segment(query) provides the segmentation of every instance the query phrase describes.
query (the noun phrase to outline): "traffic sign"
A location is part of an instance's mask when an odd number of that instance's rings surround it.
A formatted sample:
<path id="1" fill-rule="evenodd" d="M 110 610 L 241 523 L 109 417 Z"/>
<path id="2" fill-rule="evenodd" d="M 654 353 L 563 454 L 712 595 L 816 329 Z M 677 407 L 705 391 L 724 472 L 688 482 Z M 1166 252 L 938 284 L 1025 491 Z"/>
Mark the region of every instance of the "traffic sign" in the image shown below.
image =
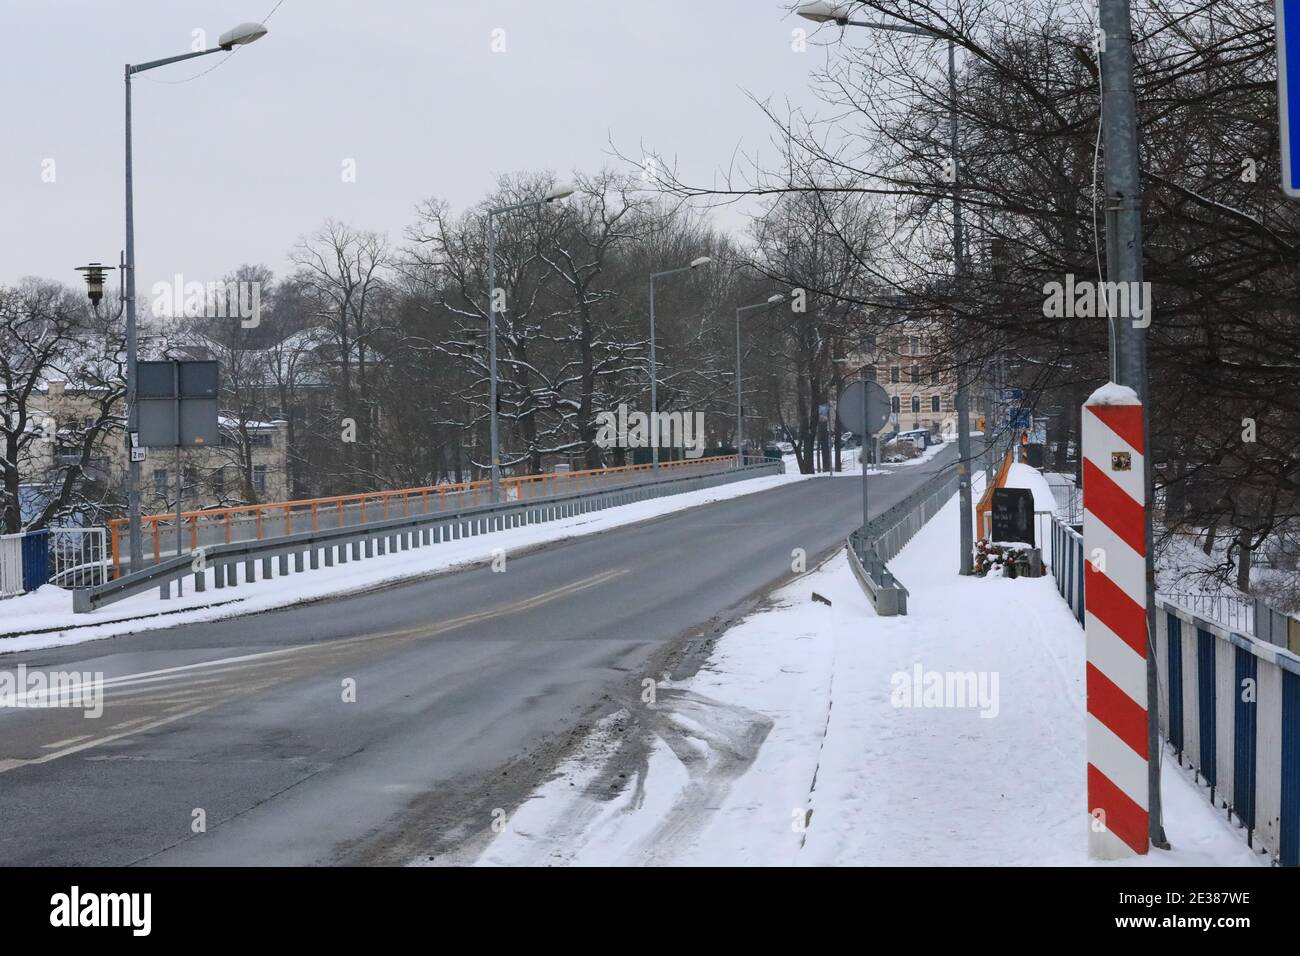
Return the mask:
<path id="1" fill-rule="evenodd" d="M 1008 426 L 1012 428 L 1029 428 L 1032 424 L 1032 412 L 1028 409 L 1014 409 L 1008 411 L 1007 416 Z"/>
<path id="2" fill-rule="evenodd" d="M 837 416 L 846 429 L 858 435 L 876 435 L 888 424 L 891 409 L 889 395 L 878 383 L 856 381 L 843 388 L 838 397 Z M 863 394 L 864 386 L 866 390 L 865 404 Z"/>
<path id="3" fill-rule="evenodd" d="M 1300 199 L 1300 0 L 1276 0 L 1276 40 L 1278 71 L 1278 100 L 1281 153 L 1282 187 L 1287 197 Z"/>
<path id="4" fill-rule="evenodd" d="M 1006 387 L 1001 390 L 1001 400 L 1005 402 L 1024 400 L 1024 392 L 1022 388 L 1010 387 Z"/>

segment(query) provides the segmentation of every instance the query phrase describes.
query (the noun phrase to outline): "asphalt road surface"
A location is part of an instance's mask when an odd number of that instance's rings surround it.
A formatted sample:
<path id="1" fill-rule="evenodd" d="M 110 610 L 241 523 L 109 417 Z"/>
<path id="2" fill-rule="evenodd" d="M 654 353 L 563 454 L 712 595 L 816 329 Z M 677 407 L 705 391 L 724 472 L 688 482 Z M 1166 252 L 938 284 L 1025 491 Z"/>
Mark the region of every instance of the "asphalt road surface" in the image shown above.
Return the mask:
<path id="1" fill-rule="evenodd" d="M 0 858 L 6 865 L 245 864 L 403 863 L 422 854 L 450 849 L 490 827 L 493 809 L 518 805 L 590 719 L 659 669 L 667 654 L 745 612 L 766 590 L 790 574 L 792 549 L 803 548 L 810 559 L 836 546 L 860 519 L 860 480 L 848 476 L 812 479 L 509 556 L 504 574 L 485 566 L 291 609 L 120 637 L 60 649 L 0 656 L 0 668 L 104 673 L 104 713 L 92 721 L 73 709 L 0 708 Z M 872 512 L 887 508 L 957 457 L 950 444 L 934 460 L 872 479 Z"/>

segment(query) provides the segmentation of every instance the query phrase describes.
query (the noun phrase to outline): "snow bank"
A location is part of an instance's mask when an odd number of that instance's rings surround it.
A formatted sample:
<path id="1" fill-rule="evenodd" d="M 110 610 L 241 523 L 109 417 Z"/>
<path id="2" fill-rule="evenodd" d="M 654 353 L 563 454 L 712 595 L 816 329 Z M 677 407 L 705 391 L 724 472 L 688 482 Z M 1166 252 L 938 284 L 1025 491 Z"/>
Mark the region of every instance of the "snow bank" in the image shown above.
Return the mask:
<path id="1" fill-rule="evenodd" d="M 1032 490 L 1035 511 L 1055 512 L 1057 508 L 1056 497 L 1050 485 L 1040 472 L 1032 466 L 1018 462 L 1012 464 L 1007 474 L 1005 483 L 1006 487 Z"/>

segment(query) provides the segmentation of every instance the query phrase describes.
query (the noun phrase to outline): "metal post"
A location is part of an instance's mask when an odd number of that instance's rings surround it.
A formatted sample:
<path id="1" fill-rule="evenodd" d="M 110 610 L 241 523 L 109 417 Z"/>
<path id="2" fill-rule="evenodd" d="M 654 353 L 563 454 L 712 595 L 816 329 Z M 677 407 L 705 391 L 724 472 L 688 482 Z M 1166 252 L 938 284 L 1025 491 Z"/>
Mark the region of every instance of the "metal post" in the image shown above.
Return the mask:
<path id="1" fill-rule="evenodd" d="M 1143 263 L 1136 113 L 1133 89 L 1134 62 L 1131 41 L 1131 16 L 1129 0 L 1099 0 L 1099 23 L 1102 31 L 1101 72 L 1106 199 L 1107 208 L 1114 208 L 1116 274 L 1111 281 L 1143 283 Z M 1152 498 L 1152 476 L 1145 325 L 1137 325 L 1128 317 L 1115 317 L 1115 381 L 1133 389 L 1142 405 L 1143 417 L 1146 505 L 1145 511 L 1147 647 L 1146 658 L 1148 738 L 1149 834 L 1153 846 L 1168 849 L 1162 824 L 1158 714 L 1158 679 L 1153 638 L 1156 632 L 1154 548 L 1150 505 Z"/>
<path id="2" fill-rule="evenodd" d="M 869 427 L 867 379 L 865 373 L 862 378 L 862 415 L 863 431 L 859 454 L 862 477 L 862 508 L 863 520 L 861 537 L 865 554 L 867 527 L 869 520 L 868 489 L 868 468 L 865 458 L 866 447 L 869 440 L 874 441 L 874 436 L 869 437 L 866 432 Z"/>
<path id="3" fill-rule="evenodd" d="M 176 528 L 175 537 L 176 553 L 178 557 L 182 554 L 183 532 L 182 506 L 183 490 L 183 481 L 181 465 L 181 448 L 178 441 L 175 451 L 176 479 L 175 483 L 176 497 L 176 509 L 175 516 Z M 177 597 L 183 596 L 183 577 L 177 577 L 176 581 Z"/>
<path id="4" fill-rule="evenodd" d="M 960 356 L 956 364 L 957 383 L 955 399 L 958 427 L 960 515 L 960 574 L 967 575 L 973 574 L 973 530 L 971 476 L 971 441 L 968 402 L 967 370 Z M 953 166 L 953 234 L 955 291 L 960 293 L 964 271 L 963 229 L 958 152 L 957 80 L 956 76 L 955 43 L 950 39 L 948 43 L 948 73 L 950 100 L 950 147 Z"/>
<path id="5" fill-rule="evenodd" d="M 655 347 L 655 311 L 654 306 L 655 274 L 650 276 L 650 330 L 649 353 L 650 395 L 650 412 L 649 419 L 652 456 L 652 477 L 657 479 L 659 470 L 657 408 L 657 373 Z"/>
<path id="6" fill-rule="evenodd" d="M 489 211 L 487 219 L 488 259 L 489 263 L 488 287 L 488 319 L 490 432 L 490 477 L 491 499 L 495 503 L 500 501 L 500 478 L 498 432 L 498 392 L 496 314 L 495 306 L 496 296 L 496 276 L 495 259 L 496 243 L 493 212 Z"/>
<path id="7" fill-rule="evenodd" d="M 177 361 L 172 363 L 173 371 L 174 418 L 175 424 L 175 459 L 176 477 L 175 482 L 176 496 L 175 519 L 176 524 L 175 533 L 176 555 L 181 556 L 183 548 L 183 479 L 181 461 L 181 406 L 179 372 L 181 364 Z M 183 594 L 183 577 L 178 577 L 176 580 L 177 598 Z"/>
<path id="8" fill-rule="evenodd" d="M 141 468 L 140 463 L 134 459 L 132 437 L 138 433 L 137 378 L 137 330 L 134 241 L 132 135 L 131 65 L 127 64 L 124 71 L 125 91 L 125 274 L 127 373 L 127 423 L 128 469 L 127 492 L 130 569 L 133 573 L 143 567 L 143 544 L 141 526 L 139 484 Z"/>
<path id="9" fill-rule="evenodd" d="M 743 421 L 741 377 L 742 373 L 741 360 L 741 342 L 740 323 L 741 309 L 737 307 L 736 314 L 736 424 L 737 462 L 738 467 L 744 467 L 743 448 Z"/>

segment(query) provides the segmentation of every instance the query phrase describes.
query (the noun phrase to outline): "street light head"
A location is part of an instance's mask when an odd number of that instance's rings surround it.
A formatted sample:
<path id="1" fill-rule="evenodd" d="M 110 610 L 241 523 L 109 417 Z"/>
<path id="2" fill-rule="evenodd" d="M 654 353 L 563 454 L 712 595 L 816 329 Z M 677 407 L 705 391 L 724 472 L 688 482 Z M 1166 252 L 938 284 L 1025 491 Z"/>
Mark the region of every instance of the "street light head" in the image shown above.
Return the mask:
<path id="1" fill-rule="evenodd" d="M 263 24 L 255 22 L 244 22 L 220 35 L 218 42 L 218 47 L 224 50 L 230 50 L 237 45 L 246 45 L 254 42 L 267 34 L 268 30 Z"/>
<path id="2" fill-rule="evenodd" d="M 833 22 L 842 25 L 847 23 L 850 13 L 850 5 L 845 3 L 832 3 L 825 0 L 815 0 L 815 2 L 806 3 L 797 8 L 796 13 L 801 17 L 818 23 Z"/>
<path id="3" fill-rule="evenodd" d="M 766 301 L 771 304 L 774 304 L 782 301 L 785 299 L 785 295 L 781 293 L 777 293 L 769 297 Z"/>
<path id="4" fill-rule="evenodd" d="M 693 260 L 690 264 L 690 268 L 695 269 L 713 262 L 710 256 L 702 256 Z"/>
<path id="5" fill-rule="evenodd" d="M 84 273 L 88 289 L 88 297 L 93 305 L 98 305 L 104 294 L 104 280 L 106 269 L 101 263 L 93 262 L 85 266 L 75 269 Z"/>
<path id="6" fill-rule="evenodd" d="M 544 198 L 547 203 L 552 202 L 566 198 L 572 195 L 577 189 L 571 184 L 555 184 L 547 193 Z"/>

